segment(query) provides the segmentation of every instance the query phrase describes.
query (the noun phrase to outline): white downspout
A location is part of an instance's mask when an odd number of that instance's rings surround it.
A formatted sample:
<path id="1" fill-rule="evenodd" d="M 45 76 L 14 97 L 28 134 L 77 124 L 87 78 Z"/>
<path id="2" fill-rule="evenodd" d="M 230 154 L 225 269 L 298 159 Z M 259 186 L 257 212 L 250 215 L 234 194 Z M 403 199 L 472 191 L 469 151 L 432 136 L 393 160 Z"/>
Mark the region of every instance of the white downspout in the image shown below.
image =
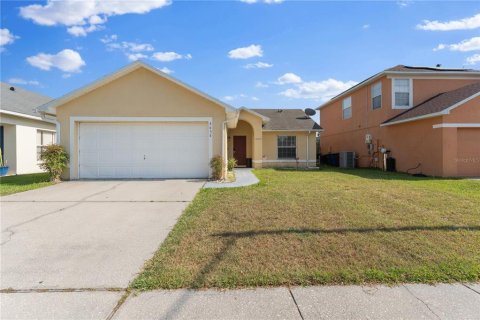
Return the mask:
<path id="1" fill-rule="evenodd" d="M 225 145 L 229 143 L 226 140 L 225 133 L 227 130 L 226 128 L 228 120 L 222 122 L 222 154 L 224 170 L 228 169 L 227 168 L 227 161 L 228 155 L 226 154 L 226 150 Z M 225 173 L 226 175 L 226 172 Z"/>
<path id="2" fill-rule="evenodd" d="M 306 161 L 307 159 L 306 166 L 308 169 L 309 165 L 309 136 L 311 132 L 312 131 L 308 131 L 307 136 L 307 150 Z"/>

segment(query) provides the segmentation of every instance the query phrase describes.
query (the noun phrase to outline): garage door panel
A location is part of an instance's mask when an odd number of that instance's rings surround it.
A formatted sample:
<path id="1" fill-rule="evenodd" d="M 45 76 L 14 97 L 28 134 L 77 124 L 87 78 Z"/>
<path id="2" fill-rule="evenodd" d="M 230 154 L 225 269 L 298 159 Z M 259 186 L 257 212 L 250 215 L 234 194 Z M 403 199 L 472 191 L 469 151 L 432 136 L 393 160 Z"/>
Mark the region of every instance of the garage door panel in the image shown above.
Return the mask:
<path id="1" fill-rule="evenodd" d="M 209 156 L 208 151 L 209 145 L 208 127 L 206 123 L 80 123 L 79 161 L 79 178 L 206 178 L 209 174 Z"/>

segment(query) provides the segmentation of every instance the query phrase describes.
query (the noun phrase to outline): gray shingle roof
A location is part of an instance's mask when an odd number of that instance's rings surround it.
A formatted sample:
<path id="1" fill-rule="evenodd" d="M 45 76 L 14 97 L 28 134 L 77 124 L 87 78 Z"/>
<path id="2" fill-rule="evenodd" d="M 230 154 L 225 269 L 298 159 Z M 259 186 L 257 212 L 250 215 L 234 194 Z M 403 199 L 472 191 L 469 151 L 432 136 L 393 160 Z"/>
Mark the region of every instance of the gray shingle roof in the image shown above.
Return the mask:
<path id="1" fill-rule="evenodd" d="M 392 67 L 385 70 L 386 72 L 390 71 L 399 72 L 440 72 L 438 73 L 447 72 L 467 72 L 465 73 L 474 72 L 480 72 L 479 70 L 470 69 L 452 68 L 440 68 L 432 67 L 416 66 L 412 66 L 399 65 Z"/>
<path id="2" fill-rule="evenodd" d="M 27 115 L 40 117 L 39 113 L 35 112 L 35 108 L 53 99 L 22 88 L 17 86 L 1 82 L 0 108 L 3 110 L 15 112 Z M 16 89 L 14 91 L 10 90 L 10 87 L 14 87 Z"/>
<path id="3" fill-rule="evenodd" d="M 480 81 L 454 90 L 439 94 L 423 102 L 418 105 L 399 114 L 382 123 L 391 123 L 399 121 L 403 121 L 418 117 L 440 112 L 480 92 Z"/>
<path id="4" fill-rule="evenodd" d="M 264 125 L 263 130 L 290 130 L 294 131 L 319 130 L 323 130 L 316 122 L 306 115 L 302 109 L 249 109 L 256 112 L 271 119 Z"/>

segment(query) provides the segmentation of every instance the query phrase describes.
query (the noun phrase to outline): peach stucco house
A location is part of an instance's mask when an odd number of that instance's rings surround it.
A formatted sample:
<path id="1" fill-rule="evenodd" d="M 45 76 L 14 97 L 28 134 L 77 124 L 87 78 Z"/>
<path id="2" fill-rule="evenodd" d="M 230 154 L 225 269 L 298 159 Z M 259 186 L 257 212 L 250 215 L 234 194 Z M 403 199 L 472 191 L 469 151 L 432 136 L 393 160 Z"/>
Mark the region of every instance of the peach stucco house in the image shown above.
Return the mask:
<path id="1" fill-rule="evenodd" d="M 367 79 L 320 106 L 320 123 L 324 130 L 321 136 L 321 154 L 333 154 L 345 151 L 355 151 L 357 166 L 383 168 L 384 164 L 382 151 L 389 150 L 388 156 L 395 159 L 397 171 L 438 176 L 480 176 L 480 71 L 468 69 L 451 69 L 420 67 L 412 67 L 400 65 L 381 72 Z"/>
<path id="2" fill-rule="evenodd" d="M 211 158 L 220 154 L 225 161 L 230 157 L 235 157 L 240 166 L 266 167 L 273 166 L 305 166 L 316 165 L 316 135 L 322 128 L 300 110 L 276 110 L 235 108 L 196 89 L 168 75 L 145 63 L 137 61 L 99 80 L 39 107 L 45 118 L 55 120 L 57 124 L 58 143 L 65 147 L 70 156 L 69 167 L 64 174 L 64 179 L 141 178 L 208 178 L 211 174 L 209 163 Z"/>

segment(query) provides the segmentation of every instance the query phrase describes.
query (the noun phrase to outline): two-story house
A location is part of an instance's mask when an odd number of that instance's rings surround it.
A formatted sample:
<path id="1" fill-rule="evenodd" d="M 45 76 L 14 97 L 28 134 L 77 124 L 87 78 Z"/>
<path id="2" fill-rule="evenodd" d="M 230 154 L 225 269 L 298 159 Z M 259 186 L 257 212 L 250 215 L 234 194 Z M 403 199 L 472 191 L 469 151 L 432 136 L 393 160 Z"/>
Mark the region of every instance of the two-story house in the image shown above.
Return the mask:
<path id="1" fill-rule="evenodd" d="M 398 65 L 380 72 L 338 95 L 319 107 L 321 125 L 324 130 L 321 136 L 321 153 L 326 154 L 347 151 L 355 151 L 357 166 L 381 168 L 385 167 L 384 154 L 395 159 L 397 171 L 438 176 L 480 176 L 480 71 L 468 69 L 449 69 Z"/>

